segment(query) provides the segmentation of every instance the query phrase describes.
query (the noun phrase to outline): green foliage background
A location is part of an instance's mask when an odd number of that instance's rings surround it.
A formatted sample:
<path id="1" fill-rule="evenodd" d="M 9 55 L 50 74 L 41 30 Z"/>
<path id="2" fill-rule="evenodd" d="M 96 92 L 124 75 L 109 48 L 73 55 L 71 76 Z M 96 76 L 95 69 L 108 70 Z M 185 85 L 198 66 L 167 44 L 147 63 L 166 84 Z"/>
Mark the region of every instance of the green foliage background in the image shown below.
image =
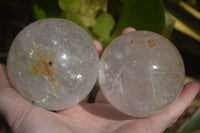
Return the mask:
<path id="1" fill-rule="evenodd" d="M 180 1 L 186 3 L 199 12 L 200 10 L 200 0 L 125 0 L 0 0 L 0 15 L 1 19 L 0 24 L 0 62 L 3 62 L 7 55 L 10 44 L 18 32 L 27 25 L 34 21 L 45 18 L 53 17 L 67 19 L 79 25 L 87 31 L 93 39 L 98 40 L 102 43 L 105 49 L 113 39 L 120 35 L 122 30 L 127 27 L 133 27 L 138 30 L 147 30 L 156 32 L 169 38 L 176 46 L 180 51 L 185 63 L 186 71 L 186 75 L 200 77 L 200 44 L 199 40 L 185 34 L 173 27 L 174 25 L 174 21 L 171 17 L 171 15 L 188 26 L 191 31 L 199 35 L 200 35 L 200 20 L 190 13 L 180 5 Z M 176 132 L 181 133 L 200 133 L 200 112 L 199 110 Z M 93 98 L 91 98 L 93 101 L 97 90 L 92 91 Z"/>

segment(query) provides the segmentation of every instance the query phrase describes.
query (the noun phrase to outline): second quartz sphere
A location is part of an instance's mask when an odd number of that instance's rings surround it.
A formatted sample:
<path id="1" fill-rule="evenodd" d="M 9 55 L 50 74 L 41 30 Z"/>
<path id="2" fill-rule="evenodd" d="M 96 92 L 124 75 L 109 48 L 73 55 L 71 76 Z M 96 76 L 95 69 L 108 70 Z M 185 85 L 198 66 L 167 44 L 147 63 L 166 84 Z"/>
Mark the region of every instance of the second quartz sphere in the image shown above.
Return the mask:
<path id="1" fill-rule="evenodd" d="M 72 106 L 76 104 L 86 97 L 93 87 L 96 81 L 98 73 L 98 64 L 99 60 L 98 53 L 93 42 L 91 38 L 82 28 L 75 24 L 67 20 L 61 19 L 50 18 L 37 21 L 29 25 L 20 32 L 16 37 L 12 44 L 9 52 L 8 61 L 8 72 L 9 78 L 14 88 L 23 96 L 28 100 L 32 102 L 36 105 L 49 110 L 59 110 L 67 108 Z"/>
<path id="2" fill-rule="evenodd" d="M 145 117 L 153 115 L 163 110 L 175 100 L 180 93 L 182 89 L 185 74 L 184 71 L 184 65 L 181 57 L 178 51 L 174 45 L 169 41 L 160 35 L 152 32 L 146 31 L 138 31 L 125 34 L 119 37 L 115 40 L 107 47 L 102 56 L 100 61 L 99 78 L 99 83 L 105 97 L 115 108 L 124 113 L 136 117 Z"/>

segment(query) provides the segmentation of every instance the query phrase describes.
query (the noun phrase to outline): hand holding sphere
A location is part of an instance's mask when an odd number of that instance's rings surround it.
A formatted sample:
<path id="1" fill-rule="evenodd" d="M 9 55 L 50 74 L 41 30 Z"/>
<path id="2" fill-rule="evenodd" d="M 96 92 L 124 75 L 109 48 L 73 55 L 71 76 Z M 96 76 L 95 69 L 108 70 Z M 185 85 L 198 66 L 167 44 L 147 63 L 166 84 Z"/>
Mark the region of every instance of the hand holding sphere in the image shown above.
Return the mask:
<path id="1" fill-rule="evenodd" d="M 65 110 L 54 112 L 50 112 L 37 107 L 32 105 L 19 95 L 12 89 L 7 76 L 7 70 L 5 65 L 0 65 L 0 113 L 5 116 L 6 119 L 13 132 L 27 132 L 31 133 L 40 132 L 71 132 L 75 133 L 94 132 L 98 133 L 105 132 L 109 133 L 116 132 L 122 133 L 137 132 L 145 132 L 150 131 L 155 133 L 159 133 L 164 131 L 168 127 L 174 123 L 175 121 L 191 103 L 199 91 L 199 87 L 198 83 L 193 82 L 185 85 L 180 97 L 165 110 L 158 114 L 148 118 L 136 119 L 132 117 L 122 114 L 116 110 L 109 104 L 105 100 L 101 93 L 98 93 L 95 103 L 91 104 L 83 102 Z M 100 50 L 99 53 L 101 53 L 101 46 L 99 43 L 95 42 L 98 50 Z"/>
<path id="2" fill-rule="evenodd" d="M 71 107 L 79 102 L 88 95 L 96 80 L 98 67 L 98 59 L 97 52 L 92 44 L 92 40 L 82 28 L 66 20 L 58 19 L 45 19 L 33 23 L 28 26 L 17 35 L 10 49 L 8 60 L 8 73 L 11 82 L 15 89 L 23 96 L 34 104 L 49 110 L 59 110 Z M 136 31 L 122 35 L 112 42 L 103 54 L 100 61 L 99 74 L 99 82 L 105 96 L 112 105 L 122 112 L 135 117 L 146 117 L 161 111 L 174 101 L 181 91 L 184 78 L 184 66 L 180 55 L 172 43 L 160 35 L 152 32 L 144 31 Z"/>

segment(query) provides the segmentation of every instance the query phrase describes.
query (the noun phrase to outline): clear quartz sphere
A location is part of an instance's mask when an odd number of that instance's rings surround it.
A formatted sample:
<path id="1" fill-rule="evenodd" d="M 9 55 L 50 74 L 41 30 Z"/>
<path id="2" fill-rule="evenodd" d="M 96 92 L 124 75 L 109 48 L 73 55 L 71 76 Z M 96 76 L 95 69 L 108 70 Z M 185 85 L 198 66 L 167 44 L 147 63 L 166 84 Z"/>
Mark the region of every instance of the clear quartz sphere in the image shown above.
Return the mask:
<path id="1" fill-rule="evenodd" d="M 185 73 L 183 61 L 181 56 L 175 46 L 168 40 L 159 34 L 148 31 L 135 31 L 122 35 L 113 41 L 105 50 L 101 58 L 99 66 L 99 78 L 98 76 L 99 83 L 105 97 L 115 108 L 124 113 L 136 117 L 146 117 L 151 116 L 163 110 L 173 102 L 179 95 L 182 89 L 185 77 Z"/>
<path id="2" fill-rule="evenodd" d="M 30 101 L 36 105 L 48 110 L 59 110 L 67 108 L 72 106 L 76 104 L 86 97 L 92 89 L 96 81 L 98 74 L 98 66 L 99 60 L 98 53 L 92 39 L 82 28 L 75 24 L 69 21 L 62 19 L 50 18 L 37 21 L 31 24 L 26 27 L 17 35 L 12 44 L 10 48 L 7 63 L 8 71 L 8 75 L 11 83 L 14 88 L 23 96 Z"/>

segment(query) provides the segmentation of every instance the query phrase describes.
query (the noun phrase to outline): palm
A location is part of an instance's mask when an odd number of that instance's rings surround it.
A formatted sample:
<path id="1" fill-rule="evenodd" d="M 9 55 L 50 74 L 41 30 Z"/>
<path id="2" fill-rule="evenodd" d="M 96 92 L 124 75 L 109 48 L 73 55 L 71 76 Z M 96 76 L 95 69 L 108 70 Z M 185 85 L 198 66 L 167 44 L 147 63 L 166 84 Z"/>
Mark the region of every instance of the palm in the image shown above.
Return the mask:
<path id="1" fill-rule="evenodd" d="M 151 118 L 138 119 L 134 119 L 134 118 L 123 114 L 114 109 L 112 106 L 106 103 L 97 103 L 91 104 L 85 103 L 81 103 L 81 104 L 74 107 L 68 110 L 63 111 L 58 113 L 62 115 L 64 115 L 65 116 L 60 118 L 71 118 L 71 123 L 70 127 L 74 127 L 78 133 L 86 132 L 101 133 L 110 133 L 114 132 L 121 133 L 129 133 L 129 132 L 133 133 L 134 131 L 137 133 L 148 133 L 152 132 L 153 133 L 152 125 L 150 124 L 151 122 Z M 69 123 L 68 119 L 66 122 Z"/>
<path id="2" fill-rule="evenodd" d="M 47 111 L 37 107 L 33 106 L 25 114 L 25 111 L 28 108 L 20 110 L 24 110 L 22 114 L 24 114 L 23 120 L 21 120 L 20 126 L 18 125 L 21 128 L 16 129 L 18 133 L 19 132 L 30 132 L 28 133 L 37 132 L 65 132 L 82 133 L 86 132 L 101 133 L 113 133 L 111 132 L 126 133 L 133 132 L 142 133 L 146 132 L 147 133 L 152 133 L 154 132 L 151 123 L 151 118 L 141 119 L 136 120 L 131 117 L 124 115 L 117 111 L 108 104 L 106 103 L 96 103 L 94 104 L 82 103 L 79 105 L 77 105 L 69 109 L 57 112 L 57 113 Z M 18 118 L 15 116 L 13 116 L 13 118 Z M 19 114 L 19 112 L 17 113 L 13 113 L 15 114 Z M 23 107 L 27 107 L 27 104 L 26 106 Z"/>

